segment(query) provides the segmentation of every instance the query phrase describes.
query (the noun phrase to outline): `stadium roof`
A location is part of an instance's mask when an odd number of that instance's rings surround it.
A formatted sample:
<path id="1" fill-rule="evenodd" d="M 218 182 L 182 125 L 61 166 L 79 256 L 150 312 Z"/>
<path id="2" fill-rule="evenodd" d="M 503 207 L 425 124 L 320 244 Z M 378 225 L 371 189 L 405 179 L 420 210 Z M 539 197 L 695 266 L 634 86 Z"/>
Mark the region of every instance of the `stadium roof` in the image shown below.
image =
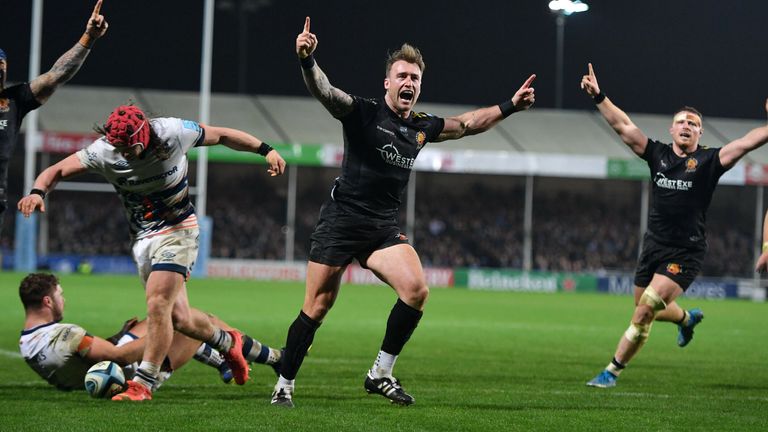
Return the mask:
<path id="1" fill-rule="evenodd" d="M 433 144 L 431 148 L 449 151 L 481 150 L 499 152 L 507 152 L 511 155 L 527 153 L 584 156 L 598 156 L 617 159 L 634 159 L 633 155 L 606 124 L 597 111 L 558 110 L 534 108 L 527 112 L 516 114 L 488 132 L 459 140 Z M 214 94 L 211 101 L 210 123 L 244 130 L 268 142 L 300 144 L 326 144 L 342 146 L 341 126 L 311 97 Z M 103 122 L 115 105 L 133 101 L 153 116 L 169 116 L 198 119 L 198 92 L 188 92 L 127 88 L 93 87 L 68 85 L 61 88 L 40 111 L 40 130 L 55 132 L 90 132 L 95 123 Z M 766 123 L 752 120 L 705 117 L 702 145 L 718 147 Z M 669 141 L 670 115 L 629 113 L 634 122 L 651 137 L 663 141 Z M 443 116 L 455 115 L 476 108 L 471 106 L 425 103 L 416 106 L 420 110 Z M 747 156 L 751 163 L 768 164 L 768 148 L 761 148 Z"/>

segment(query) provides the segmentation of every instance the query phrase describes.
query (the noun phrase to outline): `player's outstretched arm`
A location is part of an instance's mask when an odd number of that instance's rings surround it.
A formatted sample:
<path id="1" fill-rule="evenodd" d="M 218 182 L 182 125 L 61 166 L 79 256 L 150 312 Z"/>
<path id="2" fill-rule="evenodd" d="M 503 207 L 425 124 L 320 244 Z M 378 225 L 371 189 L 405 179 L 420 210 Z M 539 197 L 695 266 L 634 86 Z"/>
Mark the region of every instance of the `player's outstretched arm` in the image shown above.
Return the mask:
<path id="1" fill-rule="evenodd" d="M 353 100 L 351 96 L 345 92 L 331 85 L 327 77 L 314 60 L 313 54 L 318 44 L 318 40 L 315 34 L 310 32 L 310 17 L 306 17 L 303 31 L 297 36 L 296 43 L 296 52 L 299 58 L 301 65 L 303 77 L 308 90 L 334 117 L 339 118 L 344 116 L 352 111 L 353 104 Z"/>
<path id="2" fill-rule="evenodd" d="M 739 159 L 751 151 L 764 145 L 768 140 L 768 125 L 752 130 L 742 137 L 731 142 L 726 145 L 720 150 L 719 155 L 721 164 L 728 170 L 735 165 Z M 768 100 L 766 100 L 765 110 L 768 114 Z"/>
<path id="3" fill-rule="evenodd" d="M 611 102 L 600 90 L 592 64 L 588 63 L 588 73 L 582 77 L 580 86 L 586 93 L 594 99 L 600 112 L 608 123 L 620 137 L 625 144 L 636 154 L 641 157 L 644 154 L 648 139 L 646 135 L 633 123 L 627 114 Z"/>
<path id="4" fill-rule="evenodd" d="M 140 361 L 142 358 L 146 342 L 146 338 L 144 337 L 137 339 L 120 346 L 116 346 L 104 339 L 94 336 L 90 349 L 83 355 L 87 359 L 95 362 L 107 360 L 113 361 L 121 365 L 124 365 Z"/>
<path id="5" fill-rule="evenodd" d="M 108 24 L 100 13 L 102 0 L 98 0 L 88 21 L 85 32 L 78 42 L 58 59 L 50 70 L 34 79 L 29 83 L 33 94 L 39 103 L 44 104 L 56 90 L 59 86 L 70 80 L 77 72 L 82 65 L 96 40 L 105 34 L 108 28 Z"/>
<path id="6" fill-rule="evenodd" d="M 33 192 L 21 199 L 16 206 L 26 218 L 38 208 L 41 212 L 45 212 L 44 195 L 48 193 L 54 189 L 56 184 L 61 180 L 86 172 L 88 170 L 81 163 L 76 154 L 72 154 L 61 161 L 45 169 L 36 179 L 33 185 Z"/>
<path id="7" fill-rule="evenodd" d="M 231 128 L 210 126 L 201 124 L 200 126 L 205 130 L 205 138 L 202 144 L 207 146 L 221 144 L 238 151 L 244 151 L 256 153 L 265 156 L 268 167 L 268 171 L 272 177 L 283 174 L 285 170 L 286 164 L 284 160 L 277 151 L 266 143 L 251 135 L 243 131 Z"/>
<path id="8" fill-rule="evenodd" d="M 437 142 L 454 139 L 458 139 L 464 136 L 479 134 L 492 128 L 501 121 L 513 113 L 519 111 L 526 110 L 532 106 L 535 101 L 535 94 L 534 89 L 531 85 L 536 77 L 535 73 L 527 79 L 510 100 L 502 102 L 501 104 L 464 113 L 458 116 L 446 118 L 443 130 L 435 141 Z"/>

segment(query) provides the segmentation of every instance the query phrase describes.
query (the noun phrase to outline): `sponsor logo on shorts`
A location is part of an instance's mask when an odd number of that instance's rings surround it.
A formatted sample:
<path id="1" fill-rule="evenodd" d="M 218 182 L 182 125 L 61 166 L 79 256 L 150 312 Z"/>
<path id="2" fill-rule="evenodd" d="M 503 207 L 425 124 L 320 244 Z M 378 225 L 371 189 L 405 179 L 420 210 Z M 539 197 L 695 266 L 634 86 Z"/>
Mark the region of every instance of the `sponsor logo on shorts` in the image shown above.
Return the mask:
<path id="1" fill-rule="evenodd" d="M 5 120 L 0 120 L 0 130 L 5 130 L 8 125 L 8 120 L 3 119 Z"/>
<path id="2" fill-rule="evenodd" d="M 176 257 L 176 254 L 173 252 L 169 251 L 165 251 L 161 253 L 161 257 L 166 260 L 170 260 Z"/>
<path id="3" fill-rule="evenodd" d="M 691 157 L 686 162 L 686 172 L 694 172 L 698 166 L 698 162 L 695 158 Z"/>
<path id="4" fill-rule="evenodd" d="M 676 275 L 681 273 L 682 271 L 682 266 L 679 264 L 673 263 L 669 263 L 666 267 L 666 272 L 672 275 Z"/>

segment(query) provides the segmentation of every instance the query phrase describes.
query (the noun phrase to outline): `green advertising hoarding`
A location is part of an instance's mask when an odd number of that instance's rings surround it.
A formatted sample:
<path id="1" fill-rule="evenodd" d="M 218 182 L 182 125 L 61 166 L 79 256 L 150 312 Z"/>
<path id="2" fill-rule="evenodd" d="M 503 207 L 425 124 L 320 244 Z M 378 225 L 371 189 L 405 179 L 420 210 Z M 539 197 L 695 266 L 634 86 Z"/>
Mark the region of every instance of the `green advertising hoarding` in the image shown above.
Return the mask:
<path id="1" fill-rule="evenodd" d="M 556 292 L 560 291 L 571 292 L 595 292 L 597 288 L 597 277 L 593 275 L 568 273 L 542 272 L 535 271 L 529 272 L 514 270 L 473 269 L 461 268 L 454 271 L 454 287 L 482 290 L 513 291 L 542 292 Z"/>
<path id="2" fill-rule="evenodd" d="M 323 146 L 318 144 L 281 144 L 269 144 L 276 149 L 289 165 L 316 166 L 323 166 L 322 156 Z M 223 145 L 207 147 L 209 162 L 244 163 L 254 163 L 265 164 L 265 158 L 255 153 L 233 150 Z M 190 160 L 197 160 L 199 149 L 196 148 L 191 150 L 188 154 Z"/>
<path id="3" fill-rule="evenodd" d="M 611 178 L 641 180 L 650 178 L 650 171 L 646 161 L 639 159 L 609 159 L 607 162 L 607 177 Z"/>

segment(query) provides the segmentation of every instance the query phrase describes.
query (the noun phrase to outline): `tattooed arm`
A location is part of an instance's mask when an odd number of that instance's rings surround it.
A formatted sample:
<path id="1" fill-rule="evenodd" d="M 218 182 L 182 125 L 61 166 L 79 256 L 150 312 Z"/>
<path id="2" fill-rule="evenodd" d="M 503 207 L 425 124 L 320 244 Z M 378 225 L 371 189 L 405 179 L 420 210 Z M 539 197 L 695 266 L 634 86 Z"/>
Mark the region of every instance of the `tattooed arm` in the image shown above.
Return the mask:
<path id="1" fill-rule="evenodd" d="M 353 105 L 353 98 L 345 92 L 331 85 L 325 73 L 316 65 L 312 55 L 317 46 L 318 42 L 316 35 L 310 32 L 310 18 L 306 17 L 303 32 L 297 36 L 296 45 L 296 51 L 301 61 L 303 78 L 308 89 L 313 96 L 320 101 L 323 105 L 334 117 L 339 118 L 344 116 L 352 111 Z"/>
<path id="2" fill-rule="evenodd" d="M 32 80 L 30 86 L 33 94 L 39 103 L 44 104 L 59 86 L 70 80 L 77 72 L 82 65 L 89 52 L 96 40 L 105 34 L 108 28 L 108 24 L 100 13 L 102 0 L 98 0 L 88 21 L 85 32 L 78 43 L 60 57 L 49 71 Z"/>

